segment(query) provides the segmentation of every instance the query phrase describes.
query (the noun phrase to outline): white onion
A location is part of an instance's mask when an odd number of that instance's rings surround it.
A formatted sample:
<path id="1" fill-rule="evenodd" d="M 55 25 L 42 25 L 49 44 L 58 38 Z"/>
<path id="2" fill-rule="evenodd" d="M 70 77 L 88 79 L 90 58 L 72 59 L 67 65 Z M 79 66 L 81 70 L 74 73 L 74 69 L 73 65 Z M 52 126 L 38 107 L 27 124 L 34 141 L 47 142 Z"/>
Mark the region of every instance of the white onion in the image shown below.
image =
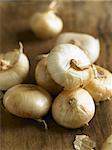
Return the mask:
<path id="1" fill-rule="evenodd" d="M 55 82 L 56 82 L 63 87 L 67 88 L 65 89 L 73 88 L 77 88 L 81 86 L 85 87 L 84 86 L 93 78 L 93 70 L 91 66 L 91 63 L 89 59 L 83 51 L 78 47 L 74 45 L 70 44 L 60 44 L 62 45 L 58 45 L 51 50 L 48 56 L 48 62 L 47 67 L 48 65 L 48 71 Z"/>
<path id="2" fill-rule="evenodd" d="M 63 33 L 57 38 L 56 45 L 68 43 L 74 44 L 80 47 L 87 55 L 90 58 L 91 62 L 92 63 L 93 63 L 98 59 L 100 52 L 100 47 L 99 40 L 90 35 L 82 33 L 68 32 L 64 32 L 66 33 Z"/>

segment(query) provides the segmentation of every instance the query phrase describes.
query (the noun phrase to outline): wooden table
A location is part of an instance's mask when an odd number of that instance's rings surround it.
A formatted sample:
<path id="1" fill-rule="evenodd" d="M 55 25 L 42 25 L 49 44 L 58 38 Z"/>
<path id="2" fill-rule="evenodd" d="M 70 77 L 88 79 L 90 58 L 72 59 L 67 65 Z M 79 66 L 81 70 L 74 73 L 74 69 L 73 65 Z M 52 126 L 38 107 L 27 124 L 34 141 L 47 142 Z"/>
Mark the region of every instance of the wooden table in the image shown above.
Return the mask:
<path id="1" fill-rule="evenodd" d="M 103 103 L 96 107 L 96 113 L 94 117 L 90 123 L 88 127 L 83 128 L 74 130 L 66 129 L 56 124 L 53 120 L 50 113 L 45 117 L 48 124 L 49 130 L 46 132 L 41 124 L 29 119 L 23 119 L 14 116 L 8 113 L 1 109 L 0 114 L 0 137 L 1 141 L 0 145 L 2 150 L 73 150 L 73 141 L 76 134 L 86 134 L 96 141 L 97 145 L 97 150 L 99 150 L 103 142 L 112 132 L 112 101 L 101 102 Z M 29 27 L 29 19 L 35 11 L 39 11 L 40 9 L 44 9 L 48 5 L 48 1 L 44 0 L 36 1 L 31 0 L 28 2 L 25 0 L 24 1 L 8 2 L 0 2 L 0 51 L 4 52 L 19 47 L 18 41 L 22 41 L 24 45 L 24 52 L 29 56 L 31 66 L 30 73 L 25 83 L 35 83 L 34 76 L 34 70 L 36 63 L 35 56 L 41 53 L 45 53 L 52 49 L 55 43 L 56 38 L 43 41 L 37 39 L 31 31 Z M 60 15 L 63 19 L 64 23 L 64 27 L 63 32 L 70 31 L 87 33 L 92 35 L 100 39 L 101 47 L 101 55 L 96 63 L 106 68 L 112 72 L 112 10 L 112 2 L 100 2 L 90 1 L 86 2 L 64 1 L 64 9 L 60 13 Z"/>

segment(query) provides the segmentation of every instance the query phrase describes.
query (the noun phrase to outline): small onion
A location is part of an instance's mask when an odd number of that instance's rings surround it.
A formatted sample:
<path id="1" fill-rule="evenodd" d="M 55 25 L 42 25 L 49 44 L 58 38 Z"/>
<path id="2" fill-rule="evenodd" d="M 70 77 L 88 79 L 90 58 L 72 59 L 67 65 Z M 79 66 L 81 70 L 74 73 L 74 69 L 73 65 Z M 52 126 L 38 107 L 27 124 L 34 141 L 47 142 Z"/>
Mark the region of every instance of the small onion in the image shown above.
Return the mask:
<path id="1" fill-rule="evenodd" d="M 9 89 L 5 94 L 3 99 L 3 103 L 6 109 L 6 110 L 15 115 L 21 117 L 26 118 L 39 119 L 45 115 L 46 115 L 50 108 L 52 100 L 50 95 L 49 95 L 47 91 L 46 91 L 40 87 L 35 85 L 29 84 L 19 84 Z"/>
<path id="2" fill-rule="evenodd" d="M 87 85 L 89 81 L 93 79 L 93 70 L 91 66 L 91 63 L 89 59 L 85 53 L 78 47 L 74 45 L 70 44 L 60 44 L 53 48 L 50 52 L 47 59 L 48 61 L 47 68 L 48 66 L 48 71 L 55 82 L 56 82 L 63 87 L 64 87 L 67 89 L 74 88 L 72 89 L 77 88 L 81 86 L 81 87 Z"/>
<path id="3" fill-rule="evenodd" d="M 85 90 L 81 88 L 78 88 L 80 89 L 69 91 L 62 91 L 56 98 L 53 103 L 52 108 L 52 115 L 55 121 L 59 124 L 65 127 L 70 128 L 78 128 L 83 126 L 89 122 L 93 117 L 95 112 L 95 106 L 92 98 L 90 94 Z"/>
<path id="4" fill-rule="evenodd" d="M 14 51 L 10 51 L 6 53 L 1 53 L 0 56 L 0 90 L 6 90 L 13 86 L 23 82 L 29 71 L 29 62 L 27 57 L 23 52 L 23 47 L 21 43 L 20 44 L 20 49 L 15 49 Z"/>
<path id="5" fill-rule="evenodd" d="M 47 39 L 53 37 L 54 37 L 61 32 L 62 28 L 63 28 L 63 24 L 62 19 L 55 14 L 54 11 L 50 10 L 49 11 L 43 12 L 38 12 L 34 14 L 31 18 L 30 23 L 30 25 L 32 29 L 38 38 L 43 39 Z"/>
<path id="6" fill-rule="evenodd" d="M 66 33 L 63 33 L 60 35 L 59 36 L 57 39 L 56 45 L 62 44 L 69 43 L 79 46 L 87 55 L 90 58 L 91 62 L 92 63 L 93 63 L 98 59 L 100 52 L 100 47 L 99 40 L 90 35 L 82 33 L 68 32 L 64 32 Z"/>
<path id="7" fill-rule="evenodd" d="M 106 140 L 103 144 L 103 145 L 101 150 L 112 150 L 112 133 Z"/>
<path id="8" fill-rule="evenodd" d="M 90 82 L 85 88 L 92 96 L 94 98 L 95 102 L 97 102 L 106 100 L 111 99 L 112 95 L 112 74 L 107 70 L 99 66 L 95 65 L 97 74 L 96 73 L 96 78 L 95 78 L 92 80 Z"/>
<path id="9" fill-rule="evenodd" d="M 37 84 L 44 88 L 48 91 L 53 95 L 57 95 L 62 89 L 62 87 L 55 82 L 51 77 L 48 71 L 47 66 L 47 57 L 42 59 L 37 63 L 37 65 L 35 71 L 35 77 Z"/>

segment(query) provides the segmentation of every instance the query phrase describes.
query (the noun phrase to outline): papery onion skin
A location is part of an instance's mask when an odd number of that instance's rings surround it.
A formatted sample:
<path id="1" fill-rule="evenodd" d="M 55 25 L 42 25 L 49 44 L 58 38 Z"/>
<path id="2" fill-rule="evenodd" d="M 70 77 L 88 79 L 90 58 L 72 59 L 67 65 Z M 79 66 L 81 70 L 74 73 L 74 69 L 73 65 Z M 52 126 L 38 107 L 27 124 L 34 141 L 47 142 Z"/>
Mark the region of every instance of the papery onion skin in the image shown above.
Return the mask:
<path id="1" fill-rule="evenodd" d="M 85 90 L 81 88 L 80 88 L 76 90 L 68 91 L 66 90 L 61 92 L 56 98 L 53 103 L 52 108 L 52 115 L 55 121 L 62 126 L 66 127 L 67 128 L 78 128 L 83 126 L 89 122 L 93 117 L 95 112 L 95 107 L 94 102 L 90 94 Z"/>
<path id="2" fill-rule="evenodd" d="M 100 149 L 103 150 L 112 150 L 112 133 L 106 140 L 103 144 L 102 148 Z"/>
<path id="3" fill-rule="evenodd" d="M 44 58 L 38 62 L 35 70 L 35 77 L 37 84 L 44 88 L 54 96 L 58 94 L 62 89 L 62 87 L 55 82 L 51 77 L 48 71 L 47 66 L 47 58 Z"/>
<path id="4" fill-rule="evenodd" d="M 12 63 L 12 67 L 9 68 L 5 70 L 1 70 L 0 73 L 0 90 L 6 90 L 12 87 L 13 86 L 23 82 L 27 75 L 28 75 L 29 69 L 29 61 L 27 57 L 24 53 L 19 51 L 19 49 L 17 50 L 13 50 L 15 51 L 8 52 L 5 54 L 0 54 L 2 58 L 5 55 L 9 55 L 12 62 L 13 59 L 16 59 L 14 58 L 13 57 L 15 57 L 17 54 L 17 58 L 16 58 L 18 60 L 15 60 L 14 64 Z M 14 56 L 12 57 L 13 54 Z"/>
<path id="5" fill-rule="evenodd" d="M 6 110 L 15 115 L 23 118 L 27 118 L 38 119 L 42 117 L 47 114 L 50 108 L 52 101 L 52 99 L 50 95 L 47 91 L 40 87 L 35 85 L 29 84 L 19 84 L 9 89 L 5 94 L 3 99 L 3 103 L 6 109 Z"/>
<path id="6" fill-rule="evenodd" d="M 70 32 L 67 32 L 60 34 L 58 38 L 57 37 L 56 45 L 68 43 L 74 44 L 80 47 L 87 55 L 90 58 L 91 62 L 92 63 L 93 63 L 98 59 L 100 52 L 100 47 L 99 40 L 88 34 L 80 33 Z"/>
<path id="7" fill-rule="evenodd" d="M 81 135 L 83 134 L 79 135 L 76 135 L 75 141 L 73 142 L 75 150 L 94 150 L 95 146 L 96 148 L 96 144 L 89 136 L 85 135 Z"/>
<path id="8" fill-rule="evenodd" d="M 98 73 L 96 77 L 97 78 L 95 78 L 92 80 L 90 82 L 85 88 L 92 96 L 93 97 L 95 102 L 105 101 L 106 100 L 111 99 L 112 95 L 112 74 L 107 70 L 97 65 L 95 65 L 96 69 Z"/>
<path id="9" fill-rule="evenodd" d="M 63 27 L 63 23 L 61 19 L 60 17 L 59 19 L 58 15 L 57 17 L 53 11 L 49 11 L 45 12 L 41 12 L 39 14 L 39 12 L 34 14 L 31 19 L 30 21 L 30 25 L 32 29 L 38 38 L 42 39 L 46 39 L 54 37 L 61 32 Z"/>
<path id="10" fill-rule="evenodd" d="M 83 51 L 78 47 L 74 45 L 70 44 L 62 44 L 53 48 L 50 52 L 48 56 L 48 71 L 55 82 L 56 82 L 63 87 L 64 87 L 67 89 L 73 88 L 84 87 L 89 81 L 93 79 L 93 71 L 91 67 L 91 63 L 89 59 Z M 74 61 L 74 65 L 72 63 L 70 62 Z M 76 68 L 74 67 L 74 66 L 76 66 Z"/>

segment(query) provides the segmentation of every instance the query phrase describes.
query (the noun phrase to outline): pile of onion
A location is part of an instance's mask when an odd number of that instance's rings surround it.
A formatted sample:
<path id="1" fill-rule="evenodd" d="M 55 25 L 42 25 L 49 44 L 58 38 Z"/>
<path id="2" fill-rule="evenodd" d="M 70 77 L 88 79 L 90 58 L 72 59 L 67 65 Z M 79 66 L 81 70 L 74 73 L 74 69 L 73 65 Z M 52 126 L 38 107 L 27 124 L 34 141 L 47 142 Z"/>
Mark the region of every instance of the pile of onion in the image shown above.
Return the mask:
<path id="1" fill-rule="evenodd" d="M 112 98 L 112 74 L 107 70 L 99 66 L 92 64 L 97 60 L 99 56 L 100 50 L 99 40 L 91 36 L 86 34 L 76 33 L 62 33 L 57 39 L 56 46 L 46 55 L 42 55 L 38 57 L 38 61 L 35 70 L 35 77 L 37 85 L 27 84 L 19 84 L 23 82 L 29 71 L 29 61 L 27 57 L 23 52 L 23 47 L 20 42 L 20 48 L 9 52 L 0 54 L 0 99 L 3 97 L 3 103 L 6 110 L 15 115 L 24 118 L 31 118 L 42 122 L 42 117 L 46 115 L 52 106 L 52 115 L 55 121 L 60 125 L 67 128 L 79 128 L 83 126 L 88 124 L 94 116 L 95 112 L 95 106 L 94 101 L 97 102 L 103 101 Z M 36 13 L 31 19 L 31 25 L 32 29 L 40 39 L 45 39 L 55 36 L 61 32 L 63 25 L 62 19 L 58 17 L 52 9 L 42 13 Z M 49 95 L 58 96 L 54 98 L 53 105 L 52 102 L 52 97 Z M 2 91 L 4 91 L 7 90 L 4 97 Z"/>

